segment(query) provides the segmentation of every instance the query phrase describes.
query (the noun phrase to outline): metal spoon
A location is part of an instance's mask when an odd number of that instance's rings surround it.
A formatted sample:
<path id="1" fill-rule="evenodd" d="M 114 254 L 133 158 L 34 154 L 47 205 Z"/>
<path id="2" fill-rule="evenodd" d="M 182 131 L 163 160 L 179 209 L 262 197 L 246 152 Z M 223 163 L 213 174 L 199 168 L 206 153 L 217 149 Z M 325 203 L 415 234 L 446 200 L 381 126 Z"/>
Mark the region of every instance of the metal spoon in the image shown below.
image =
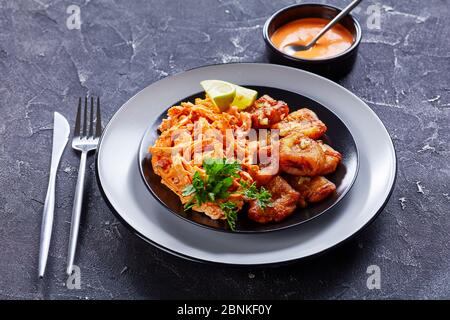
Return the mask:
<path id="1" fill-rule="evenodd" d="M 323 28 L 308 44 L 304 45 L 300 44 L 296 42 L 289 44 L 283 47 L 283 51 L 291 55 L 298 51 L 302 51 L 310 49 L 326 32 L 336 24 L 345 16 L 357 6 L 362 0 L 354 0 Z"/>

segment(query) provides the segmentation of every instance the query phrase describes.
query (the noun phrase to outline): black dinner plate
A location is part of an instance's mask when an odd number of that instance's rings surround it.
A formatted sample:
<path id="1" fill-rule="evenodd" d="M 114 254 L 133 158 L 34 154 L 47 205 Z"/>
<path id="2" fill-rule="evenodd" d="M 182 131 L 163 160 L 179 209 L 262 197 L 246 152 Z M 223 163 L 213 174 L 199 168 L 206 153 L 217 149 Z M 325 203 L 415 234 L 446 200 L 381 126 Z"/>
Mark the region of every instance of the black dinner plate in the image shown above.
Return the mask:
<path id="1" fill-rule="evenodd" d="M 158 117 L 145 132 L 140 144 L 138 158 L 141 175 L 151 194 L 164 206 L 171 212 L 182 219 L 203 227 L 219 231 L 241 233 L 260 233 L 280 230 L 299 225 L 320 216 L 336 205 L 346 194 L 352 186 L 358 173 L 359 163 L 359 154 L 354 138 L 345 124 L 332 112 L 324 106 L 313 100 L 299 94 L 276 88 L 246 85 L 245 87 L 257 90 L 260 96 L 267 94 L 277 100 L 283 100 L 288 104 L 291 112 L 306 107 L 314 111 L 326 125 L 328 129 L 323 140 L 342 154 L 342 160 L 335 173 L 325 176 L 336 185 L 336 193 L 319 203 L 312 204 L 306 208 L 297 208 L 295 212 L 283 221 L 264 224 L 260 224 L 248 219 L 244 209 L 239 213 L 235 230 L 231 232 L 225 220 L 213 220 L 204 214 L 190 210 L 185 212 L 179 197 L 162 183 L 160 177 L 154 173 L 151 164 L 151 155 L 148 151 L 148 147 L 154 144 L 159 135 L 158 128 L 163 119 L 167 117 L 167 110 Z M 194 101 L 195 98 L 204 97 L 204 92 L 200 92 L 173 103 L 177 105 L 183 101 Z"/>

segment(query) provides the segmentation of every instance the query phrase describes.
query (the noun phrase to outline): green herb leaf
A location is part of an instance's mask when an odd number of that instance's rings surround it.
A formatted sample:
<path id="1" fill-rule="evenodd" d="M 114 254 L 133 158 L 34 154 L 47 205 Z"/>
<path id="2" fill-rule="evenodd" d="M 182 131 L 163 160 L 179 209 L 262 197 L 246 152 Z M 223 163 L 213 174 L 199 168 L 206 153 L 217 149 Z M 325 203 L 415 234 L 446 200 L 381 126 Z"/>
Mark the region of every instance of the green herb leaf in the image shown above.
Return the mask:
<path id="1" fill-rule="evenodd" d="M 272 195 L 268 190 L 261 186 L 260 191 L 256 199 L 259 206 L 263 209 L 271 205 L 271 201 Z"/>
<path id="2" fill-rule="evenodd" d="M 192 184 L 187 186 L 183 189 L 182 195 L 184 196 L 188 196 L 196 192 L 196 190 Z"/>
<path id="3" fill-rule="evenodd" d="M 202 178 L 199 172 L 195 172 L 192 180 L 192 184 L 187 186 L 183 191 L 184 196 L 194 195 L 184 206 L 185 210 L 191 209 L 195 205 L 199 206 L 207 202 L 216 202 L 220 199 L 228 199 L 230 195 L 229 188 L 233 185 L 234 179 L 239 177 L 239 173 L 242 169 L 239 163 L 235 161 L 228 161 L 225 159 L 215 159 L 212 158 L 203 160 L 203 167 L 205 170 L 205 178 Z M 271 193 L 263 187 L 258 189 L 255 183 L 249 184 L 241 181 L 242 193 L 247 199 L 256 200 L 258 205 L 263 209 L 270 205 L 271 201 Z M 231 201 L 227 201 L 219 204 L 219 206 L 224 213 L 227 222 L 231 230 L 235 230 L 238 209 L 235 203 Z"/>
<path id="4" fill-rule="evenodd" d="M 215 159 L 212 158 L 203 160 L 203 167 L 205 170 L 206 178 L 202 178 L 199 172 L 197 170 L 195 173 L 192 180 L 192 184 L 187 186 L 183 190 L 183 195 L 185 196 L 194 195 L 190 202 L 195 204 L 188 206 L 185 205 L 185 210 L 191 209 L 193 205 L 201 205 L 206 202 L 215 202 L 219 199 L 227 199 L 231 194 L 227 191 L 233 184 L 234 178 L 239 177 L 239 172 L 241 168 L 240 164 L 235 161 L 228 161 L 225 159 Z"/>
<path id="5" fill-rule="evenodd" d="M 192 185 L 195 190 L 199 190 L 204 188 L 204 182 L 201 177 L 199 172 L 197 170 L 194 174 L 193 178 Z"/>
<path id="6" fill-rule="evenodd" d="M 190 209 L 192 209 L 192 207 L 196 204 L 192 201 L 190 201 L 184 204 L 184 210 L 186 211 Z"/>
<path id="7" fill-rule="evenodd" d="M 264 209 L 268 206 L 270 206 L 271 200 L 272 195 L 271 194 L 268 190 L 263 187 L 261 187 L 258 191 L 258 189 L 255 182 L 253 182 L 250 186 L 245 182 L 241 182 L 241 186 L 243 189 L 243 195 L 248 199 L 256 200 L 258 205 L 263 209 Z"/>
<path id="8" fill-rule="evenodd" d="M 219 205 L 225 215 L 225 217 L 229 226 L 232 231 L 235 231 L 237 217 L 237 213 L 238 209 L 235 203 L 231 201 L 227 201 L 227 202 L 222 203 Z"/>

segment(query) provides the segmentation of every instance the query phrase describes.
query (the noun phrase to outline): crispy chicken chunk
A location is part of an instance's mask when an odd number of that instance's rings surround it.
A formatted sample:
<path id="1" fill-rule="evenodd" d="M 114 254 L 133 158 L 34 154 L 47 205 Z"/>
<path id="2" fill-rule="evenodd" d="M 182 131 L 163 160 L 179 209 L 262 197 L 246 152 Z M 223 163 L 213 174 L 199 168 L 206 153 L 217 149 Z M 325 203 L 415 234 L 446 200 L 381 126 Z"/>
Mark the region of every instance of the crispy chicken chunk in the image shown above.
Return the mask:
<path id="1" fill-rule="evenodd" d="M 252 127 L 257 129 L 262 128 L 268 128 L 284 119 L 289 113 L 289 107 L 285 102 L 276 100 L 267 95 L 264 95 L 255 101 L 254 105 L 252 107 L 249 111 L 251 115 L 252 121 Z"/>
<path id="2" fill-rule="evenodd" d="M 280 166 L 283 171 L 289 174 L 301 176 L 314 176 L 320 174 L 321 171 L 325 164 L 326 157 L 322 147 L 316 141 L 305 136 L 301 133 L 294 133 L 280 140 Z"/>
<path id="3" fill-rule="evenodd" d="M 310 177 L 292 176 L 288 176 L 287 179 L 291 186 L 300 193 L 299 199 L 297 203 L 299 207 L 303 208 L 307 207 L 308 203 L 314 203 L 319 202 L 323 200 L 332 194 L 336 189 L 335 184 L 330 181 L 322 176 Z"/>
<path id="4" fill-rule="evenodd" d="M 321 141 L 318 141 L 321 147 L 325 154 L 325 163 L 323 169 L 322 167 L 321 175 L 324 175 L 329 174 L 335 171 L 337 167 L 337 165 L 341 162 L 342 158 L 342 156 L 339 152 L 335 150 L 330 146 L 326 144 Z"/>
<path id="5" fill-rule="evenodd" d="M 291 113 L 285 118 L 280 122 L 272 126 L 273 129 L 280 129 L 280 136 L 283 137 L 288 135 L 293 132 L 301 132 L 306 136 L 313 139 L 318 139 L 326 132 L 327 128 L 325 124 L 320 120 L 314 112 L 306 108 L 301 109 Z"/>
<path id="6" fill-rule="evenodd" d="M 321 141 L 316 141 L 303 135 L 301 132 L 294 132 L 280 140 L 280 166 L 283 171 L 289 174 L 299 176 L 313 176 L 329 174 L 334 171 L 341 160 L 341 156 L 339 152 L 336 151 Z"/>
<path id="7" fill-rule="evenodd" d="M 248 165 L 246 169 L 249 173 L 254 181 L 256 182 L 257 186 L 261 186 L 266 184 L 276 176 L 279 172 L 278 170 L 274 171 L 270 171 L 270 170 L 266 171 L 264 170 L 265 168 L 261 165 Z"/>
<path id="8" fill-rule="evenodd" d="M 250 219 L 260 223 L 267 223 L 271 221 L 280 221 L 292 214 L 296 207 L 296 203 L 301 195 L 291 187 L 284 179 L 279 176 L 276 176 L 265 186 L 272 195 L 271 201 L 271 205 L 263 209 L 258 205 L 256 200 L 250 201 L 250 207 L 248 212 L 248 216 Z"/>

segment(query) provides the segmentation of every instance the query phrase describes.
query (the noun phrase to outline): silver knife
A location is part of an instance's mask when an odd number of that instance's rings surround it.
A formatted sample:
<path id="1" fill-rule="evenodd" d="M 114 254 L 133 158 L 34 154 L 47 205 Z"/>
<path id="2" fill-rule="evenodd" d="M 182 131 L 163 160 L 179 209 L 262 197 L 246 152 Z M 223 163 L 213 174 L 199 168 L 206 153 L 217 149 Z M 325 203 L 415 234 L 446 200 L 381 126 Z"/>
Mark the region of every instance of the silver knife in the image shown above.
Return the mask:
<path id="1" fill-rule="evenodd" d="M 55 200 L 55 186 L 57 169 L 62 155 L 69 138 L 70 132 L 70 127 L 68 122 L 64 116 L 55 111 L 54 115 L 53 138 L 51 163 L 49 181 L 46 198 L 45 199 L 43 214 L 41 230 L 39 262 L 39 277 L 41 278 L 44 276 L 48 255 L 53 224 Z"/>

